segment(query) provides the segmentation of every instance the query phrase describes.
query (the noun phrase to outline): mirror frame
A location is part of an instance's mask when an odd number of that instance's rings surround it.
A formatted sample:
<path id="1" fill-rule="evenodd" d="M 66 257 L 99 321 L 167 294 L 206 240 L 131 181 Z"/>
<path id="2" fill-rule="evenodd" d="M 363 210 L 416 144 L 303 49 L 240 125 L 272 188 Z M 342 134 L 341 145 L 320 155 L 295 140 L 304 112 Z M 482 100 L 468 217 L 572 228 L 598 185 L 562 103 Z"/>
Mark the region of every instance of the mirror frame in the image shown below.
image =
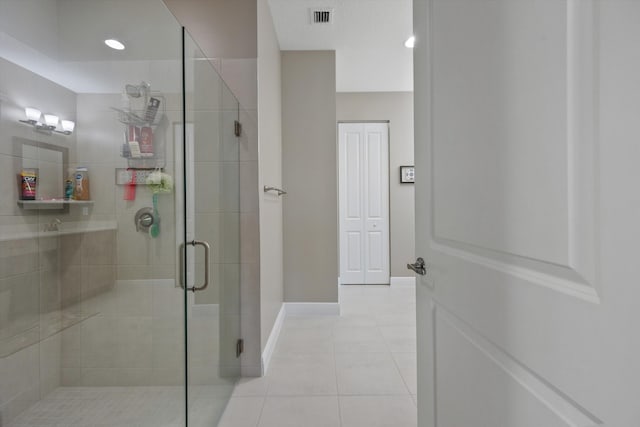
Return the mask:
<path id="1" fill-rule="evenodd" d="M 13 138 L 14 144 L 14 156 L 19 158 L 21 162 L 24 160 L 23 152 L 23 148 L 25 145 L 32 146 L 37 148 L 60 152 L 62 155 L 62 168 L 61 175 L 64 180 L 69 167 L 69 148 L 62 146 L 40 141 L 14 136 Z M 62 212 L 69 212 L 69 204 L 65 204 L 59 209 L 51 209 L 51 211 Z M 19 170 L 15 173 L 19 175 L 20 171 Z M 20 193 L 18 193 L 18 200 L 20 197 Z M 65 197 L 62 193 L 61 197 Z M 22 163 L 20 167 L 22 168 Z"/>

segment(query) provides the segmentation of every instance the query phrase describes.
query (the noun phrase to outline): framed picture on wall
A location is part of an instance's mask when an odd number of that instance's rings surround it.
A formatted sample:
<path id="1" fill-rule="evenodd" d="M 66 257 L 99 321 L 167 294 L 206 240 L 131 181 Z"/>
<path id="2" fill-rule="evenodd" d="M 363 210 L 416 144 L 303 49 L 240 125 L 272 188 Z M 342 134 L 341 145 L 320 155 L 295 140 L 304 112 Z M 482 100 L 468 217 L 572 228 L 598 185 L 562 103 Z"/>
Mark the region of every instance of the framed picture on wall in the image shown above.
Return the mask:
<path id="1" fill-rule="evenodd" d="M 415 167 L 413 166 L 400 166 L 400 183 L 408 183 L 413 184 L 415 181 Z"/>

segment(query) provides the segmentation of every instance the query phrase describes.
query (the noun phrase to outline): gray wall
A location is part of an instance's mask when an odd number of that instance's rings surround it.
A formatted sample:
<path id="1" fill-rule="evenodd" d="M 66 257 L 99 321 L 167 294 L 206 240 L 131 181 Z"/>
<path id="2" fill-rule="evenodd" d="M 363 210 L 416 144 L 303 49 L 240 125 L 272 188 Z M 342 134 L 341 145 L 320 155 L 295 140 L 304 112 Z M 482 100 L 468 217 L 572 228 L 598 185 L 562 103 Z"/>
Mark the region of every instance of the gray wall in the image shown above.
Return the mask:
<path id="1" fill-rule="evenodd" d="M 270 11 L 266 0 L 258 0 L 258 105 L 259 175 L 259 189 L 265 185 L 282 187 L 282 143 L 281 120 L 281 70 L 280 51 Z M 260 220 L 260 282 L 261 348 L 263 351 L 283 302 L 283 211 L 282 198 L 259 191 Z"/>
<path id="2" fill-rule="evenodd" d="M 288 193 L 284 198 L 284 266 L 285 302 L 338 302 L 337 276 L 338 271 L 336 123 L 335 51 L 284 51 L 282 55 L 282 84 L 283 186 Z"/>
<path id="3" fill-rule="evenodd" d="M 187 29 L 209 58 L 255 58 L 257 50 L 256 23 L 256 17 L 257 9 L 255 0 L 163 0 L 169 9 Z"/>
<path id="4" fill-rule="evenodd" d="M 390 187 L 390 255 L 391 259 L 390 268 L 392 277 L 414 277 L 406 268 L 406 264 L 414 259 L 415 245 L 414 234 L 414 184 L 399 184 L 399 166 L 404 165 L 413 165 L 414 159 L 413 151 L 414 147 L 413 124 L 413 92 L 368 92 L 366 93 L 338 93 L 336 97 L 338 121 L 369 120 L 389 120 L 390 139 L 389 143 Z"/>

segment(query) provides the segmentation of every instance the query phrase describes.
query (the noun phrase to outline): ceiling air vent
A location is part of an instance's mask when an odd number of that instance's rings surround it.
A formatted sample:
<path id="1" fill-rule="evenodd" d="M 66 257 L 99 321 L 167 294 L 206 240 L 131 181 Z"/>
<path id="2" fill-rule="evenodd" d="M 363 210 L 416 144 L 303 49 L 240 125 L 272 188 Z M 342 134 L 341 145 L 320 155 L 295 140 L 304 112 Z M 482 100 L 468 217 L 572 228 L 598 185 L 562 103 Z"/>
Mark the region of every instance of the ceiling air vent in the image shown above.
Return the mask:
<path id="1" fill-rule="evenodd" d="M 333 9 L 324 8 L 320 9 L 310 9 L 311 15 L 311 24 L 329 24 L 333 22 Z"/>

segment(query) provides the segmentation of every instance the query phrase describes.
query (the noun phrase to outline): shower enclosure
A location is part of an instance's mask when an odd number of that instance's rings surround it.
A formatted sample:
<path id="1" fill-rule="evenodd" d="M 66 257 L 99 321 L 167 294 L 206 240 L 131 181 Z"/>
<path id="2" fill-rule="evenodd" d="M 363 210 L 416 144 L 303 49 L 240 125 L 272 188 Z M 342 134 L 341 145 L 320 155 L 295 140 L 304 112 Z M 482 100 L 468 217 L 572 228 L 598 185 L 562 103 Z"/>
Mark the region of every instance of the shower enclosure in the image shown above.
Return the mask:
<path id="1" fill-rule="evenodd" d="M 239 104 L 200 49 L 159 0 L 0 0 L 0 279 L 0 426 L 215 426 L 231 394 L 240 370 L 240 253 Z M 124 49 L 116 50 L 104 44 L 108 38 L 122 42 Z"/>

